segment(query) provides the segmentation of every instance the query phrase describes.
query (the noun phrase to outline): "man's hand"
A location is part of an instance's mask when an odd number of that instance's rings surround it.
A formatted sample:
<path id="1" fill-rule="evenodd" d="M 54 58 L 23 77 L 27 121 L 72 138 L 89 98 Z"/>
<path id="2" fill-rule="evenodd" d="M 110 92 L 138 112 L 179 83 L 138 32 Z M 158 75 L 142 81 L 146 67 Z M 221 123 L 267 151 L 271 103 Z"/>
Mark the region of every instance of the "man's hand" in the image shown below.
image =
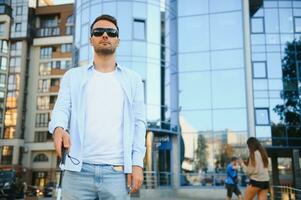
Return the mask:
<path id="1" fill-rule="evenodd" d="M 62 146 L 64 146 L 64 148 L 69 149 L 71 145 L 70 137 L 67 131 L 60 127 L 56 127 L 54 132 L 53 135 L 55 149 L 58 156 L 60 157 L 62 156 L 61 154 L 62 150 Z"/>
<path id="2" fill-rule="evenodd" d="M 134 193 L 138 191 L 141 186 L 143 182 L 143 168 L 142 168 L 139 166 L 132 166 L 132 172 L 131 174 L 127 174 L 127 185 L 130 189 L 130 193 Z"/>

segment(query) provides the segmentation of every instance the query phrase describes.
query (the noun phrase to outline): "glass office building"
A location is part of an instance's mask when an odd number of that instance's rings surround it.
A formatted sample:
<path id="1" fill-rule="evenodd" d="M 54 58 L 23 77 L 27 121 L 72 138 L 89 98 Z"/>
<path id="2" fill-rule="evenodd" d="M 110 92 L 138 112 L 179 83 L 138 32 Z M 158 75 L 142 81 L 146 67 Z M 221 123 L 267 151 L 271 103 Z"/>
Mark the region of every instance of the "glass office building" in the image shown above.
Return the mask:
<path id="1" fill-rule="evenodd" d="M 88 42 L 90 25 L 96 17 L 102 14 L 110 14 L 116 17 L 119 23 L 121 41 L 117 53 L 118 63 L 136 71 L 142 76 L 146 95 L 148 129 L 147 138 L 146 171 L 170 173 L 158 184 L 191 185 L 222 185 L 225 177 L 225 169 L 232 156 L 240 156 L 245 159 L 248 154 L 246 143 L 248 137 L 255 136 L 261 139 L 269 151 L 274 170 L 283 162 L 276 157 L 289 157 L 293 149 L 298 150 L 301 145 L 294 140 L 300 138 L 299 123 L 300 118 L 299 101 L 299 54 L 290 57 L 283 61 L 287 54 L 285 48 L 287 47 L 296 54 L 301 31 L 301 9 L 299 1 L 243 0 L 177 0 L 97 1 L 77 0 L 75 8 L 76 23 L 75 32 L 75 61 L 80 67 L 87 64 L 93 59 L 93 50 Z M 279 146 L 289 146 L 294 144 L 292 149 L 286 148 L 287 154 L 272 156 Z M 284 62 L 294 62 L 295 67 L 292 73 L 283 67 Z M 295 118 L 292 123 L 288 119 L 292 114 Z M 280 112 L 292 109 L 292 112 Z M 292 105 L 286 104 L 293 101 Z M 290 46 L 285 42 L 291 42 Z"/>

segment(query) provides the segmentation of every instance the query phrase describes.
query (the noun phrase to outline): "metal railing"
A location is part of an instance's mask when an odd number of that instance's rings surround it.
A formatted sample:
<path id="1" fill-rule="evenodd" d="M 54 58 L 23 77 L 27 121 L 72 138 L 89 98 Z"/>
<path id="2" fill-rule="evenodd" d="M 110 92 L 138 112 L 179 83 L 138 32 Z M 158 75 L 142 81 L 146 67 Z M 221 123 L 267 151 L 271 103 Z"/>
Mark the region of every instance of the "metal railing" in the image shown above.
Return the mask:
<path id="1" fill-rule="evenodd" d="M 148 189 L 154 189 L 162 187 L 168 187 L 172 186 L 172 173 L 168 172 L 163 172 L 149 171 L 145 171 L 144 174 L 144 179 L 143 188 Z"/>
<path id="2" fill-rule="evenodd" d="M 294 188 L 289 186 L 286 186 L 282 185 L 284 186 L 272 186 L 271 189 L 271 194 L 270 199 L 273 200 L 301 200 L 301 190 L 299 189 Z"/>

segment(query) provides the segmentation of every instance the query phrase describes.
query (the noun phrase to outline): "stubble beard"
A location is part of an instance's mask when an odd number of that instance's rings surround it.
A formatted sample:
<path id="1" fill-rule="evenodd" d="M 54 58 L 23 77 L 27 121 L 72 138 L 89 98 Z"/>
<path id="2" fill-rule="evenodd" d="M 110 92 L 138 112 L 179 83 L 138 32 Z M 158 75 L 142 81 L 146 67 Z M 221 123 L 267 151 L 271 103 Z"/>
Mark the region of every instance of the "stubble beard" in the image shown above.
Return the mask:
<path id="1" fill-rule="evenodd" d="M 111 55 L 115 53 L 116 48 L 94 48 L 94 50 L 97 55 L 106 56 Z"/>

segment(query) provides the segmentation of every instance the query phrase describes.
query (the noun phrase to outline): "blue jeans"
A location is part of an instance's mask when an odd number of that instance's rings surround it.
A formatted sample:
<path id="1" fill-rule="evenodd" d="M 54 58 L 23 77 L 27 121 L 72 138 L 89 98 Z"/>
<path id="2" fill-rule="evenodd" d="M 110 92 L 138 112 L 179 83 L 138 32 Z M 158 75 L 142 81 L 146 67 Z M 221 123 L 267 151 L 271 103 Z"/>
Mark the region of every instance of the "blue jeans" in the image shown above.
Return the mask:
<path id="1" fill-rule="evenodd" d="M 115 170 L 112 165 L 100 165 L 90 164 L 84 163 L 80 172 L 65 171 L 62 183 L 62 200 L 94 200 L 98 198 L 100 200 L 129 200 L 130 196 L 128 193 L 126 183 L 126 176 L 122 170 Z"/>

